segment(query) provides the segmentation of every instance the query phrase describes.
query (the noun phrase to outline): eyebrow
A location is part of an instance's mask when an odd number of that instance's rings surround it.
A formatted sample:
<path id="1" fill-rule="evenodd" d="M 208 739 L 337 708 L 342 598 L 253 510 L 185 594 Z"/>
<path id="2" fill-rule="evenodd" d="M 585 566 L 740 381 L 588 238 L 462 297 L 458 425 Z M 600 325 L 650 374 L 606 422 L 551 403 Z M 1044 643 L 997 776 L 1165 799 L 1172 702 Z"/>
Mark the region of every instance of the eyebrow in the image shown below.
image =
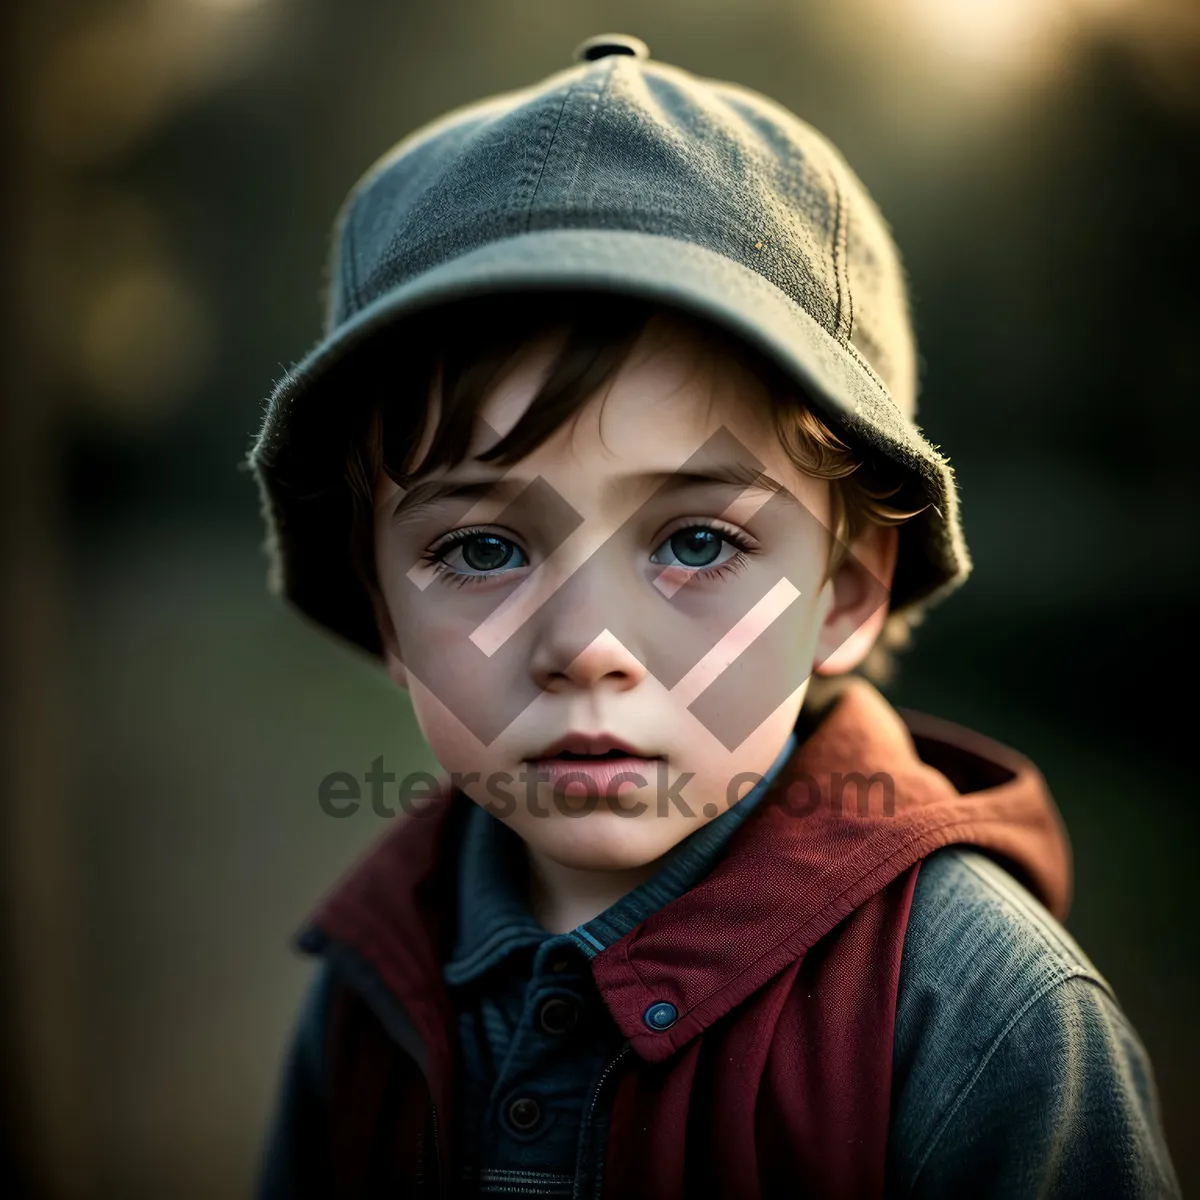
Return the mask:
<path id="1" fill-rule="evenodd" d="M 449 501 L 473 501 L 487 499 L 501 501 L 514 498 L 527 487 L 530 481 L 514 477 L 489 476 L 485 478 L 470 479 L 439 478 L 417 483 L 405 493 L 393 512 L 391 519 L 393 524 L 413 520 L 426 510 Z"/>
<path id="2" fill-rule="evenodd" d="M 681 490 L 688 487 L 713 486 L 736 487 L 743 490 L 760 490 L 786 498 L 794 498 L 786 487 L 757 468 L 742 462 L 712 463 L 697 469 L 652 473 L 644 478 L 661 480 L 659 491 Z"/>
<path id="3" fill-rule="evenodd" d="M 429 509 L 449 501 L 475 501 L 487 499 L 501 502 L 513 499 L 527 488 L 533 480 L 511 475 L 474 478 L 439 478 L 417 483 L 407 491 L 392 514 L 391 521 L 397 523 L 410 521 Z M 691 470 L 672 470 L 622 475 L 612 481 L 612 488 L 627 486 L 632 479 L 657 484 L 654 495 L 694 488 L 719 486 L 744 490 L 758 490 L 795 501 L 795 496 L 782 484 L 746 462 L 711 463 Z"/>

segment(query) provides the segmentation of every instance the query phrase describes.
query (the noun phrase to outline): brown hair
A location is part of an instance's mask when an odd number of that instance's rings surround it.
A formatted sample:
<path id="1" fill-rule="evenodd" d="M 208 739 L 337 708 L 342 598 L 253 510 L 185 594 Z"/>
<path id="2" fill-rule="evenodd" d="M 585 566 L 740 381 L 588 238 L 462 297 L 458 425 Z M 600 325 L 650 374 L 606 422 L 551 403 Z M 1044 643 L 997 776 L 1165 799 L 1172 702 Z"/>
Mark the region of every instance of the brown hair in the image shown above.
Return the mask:
<path id="1" fill-rule="evenodd" d="M 428 471 L 455 466 L 465 458 L 483 401 L 531 341 L 558 336 L 558 351 L 538 392 L 514 428 L 476 460 L 512 465 L 539 446 L 615 377 L 648 323 L 665 310 L 652 302 L 600 293 L 555 292 L 476 298 L 434 311 L 403 327 L 402 345 L 415 351 L 415 360 L 405 365 L 403 385 L 395 385 L 394 343 L 390 376 L 381 369 L 359 377 L 384 381 L 359 398 L 344 467 L 353 502 L 351 558 L 360 583 L 375 587 L 374 503 L 381 472 L 403 488 Z M 747 344 L 712 324 L 688 316 L 711 352 L 721 351 L 739 361 L 763 383 L 774 401 L 776 431 L 785 450 L 800 471 L 830 481 L 833 519 L 828 579 L 843 562 L 848 548 L 870 525 L 899 525 L 922 512 L 885 503 L 904 488 L 908 479 L 890 462 L 852 448 L 810 406 L 791 378 Z M 875 645 L 856 670 L 879 685 L 890 681 L 895 671 L 894 652 L 908 644 L 919 615 L 891 612 Z M 429 390 L 441 371 L 441 412 L 428 449 L 420 463 L 411 461 L 426 430 Z M 837 677 L 812 676 L 805 704 L 821 707 L 840 689 Z"/>

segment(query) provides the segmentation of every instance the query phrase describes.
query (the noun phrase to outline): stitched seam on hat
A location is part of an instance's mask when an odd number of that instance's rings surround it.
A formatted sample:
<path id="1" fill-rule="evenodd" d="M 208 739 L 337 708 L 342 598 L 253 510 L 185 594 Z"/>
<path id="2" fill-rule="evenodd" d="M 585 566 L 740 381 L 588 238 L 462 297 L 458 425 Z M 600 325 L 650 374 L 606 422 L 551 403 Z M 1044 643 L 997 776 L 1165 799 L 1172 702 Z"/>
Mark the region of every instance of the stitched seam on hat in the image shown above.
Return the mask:
<path id="1" fill-rule="evenodd" d="M 848 297 L 849 286 L 846 265 L 847 248 L 845 223 L 846 217 L 846 202 L 836 171 L 831 171 L 836 203 L 833 235 L 832 256 L 837 297 L 837 310 L 835 324 L 835 334 L 838 340 L 844 343 L 849 341 Z"/>
<path id="2" fill-rule="evenodd" d="M 533 211 L 536 200 L 549 158 L 555 144 L 565 109 L 575 89 L 573 84 L 567 88 L 562 101 L 549 142 L 546 148 L 534 187 L 526 207 L 524 226 L 526 233 L 531 229 Z"/>
<path id="3" fill-rule="evenodd" d="M 608 92 L 619 61 L 622 56 L 614 55 L 609 58 L 609 65 L 603 76 L 595 93 L 592 104 L 588 110 L 586 127 L 583 134 L 582 142 L 575 157 L 574 169 L 566 192 L 565 204 L 570 209 L 576 193 L 580 166 L 587 152 L 595 127 L 596 113 Z"/>
<path id="4" fill-rule="evenodd" d="M 845 298 L 847 311 L 845 337 L 848 345 L 853 337 L 855 309 L 850 273 L 849 230 L 852 218 L 849 195 L 844 193 L 839 186 L 839 195 L 842 199 L 842 203 L 844 215 L 843 230 L 843 251 Z"/>
<path id="5" fill-rule="evenodd" d="M 875 370 L 856 347 L 848 342 L 842 347 L 853 356 L 858 363 L 868 374 L 871 380 L 890 403 L 903 415 L 902 411 Z"/>
<path id="6" fill-rule="evenodd" d="M 346 309 L 347 313 L 358 312 L 361 306 L 359 302 L 357 275 L 354 264 L 355 244 L 353 230 L 353 205 L 347 214 L 344 236 L 343 272 L 347 294 L 347 300 Z"/>

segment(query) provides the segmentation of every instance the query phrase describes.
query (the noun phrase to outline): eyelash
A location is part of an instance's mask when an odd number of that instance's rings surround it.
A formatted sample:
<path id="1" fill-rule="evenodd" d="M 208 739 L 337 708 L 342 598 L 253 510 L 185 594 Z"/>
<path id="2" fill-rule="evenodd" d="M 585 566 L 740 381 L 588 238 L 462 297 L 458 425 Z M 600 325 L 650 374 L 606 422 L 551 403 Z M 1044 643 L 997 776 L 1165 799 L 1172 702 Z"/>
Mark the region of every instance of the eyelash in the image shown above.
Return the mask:
<path id="1" fill-rule="evenodd" d="M 484 535 L 501 536 L 493 534 L 489 529 L 480 527 L 465 527 L 451 532 L 423 553 L 421 559 L 422 563 L 433 568 L 435 578 L 458 587 L 466 586 L 490 579 L 499 572 L 471 574 L 457 571 L 444 562 L 444 557 L 457 546 L 476 536 Z"/>
<path id="2" fill-rule="evenodd" d="M 713 580 L 738 573 L 748 564 L 750 556 L 758 552 L 747 535 L 735 527 L 713 520 L 692 520 L 673 529 L 663 537 L 662 542 L 666 542 L 676 535 L 692 529 L 705 529 L 720 535 L 722 539 L 735 547 L 737 552 L 721 563 L 714 566 L 688 569 L 690 578 Z"/>
<path id="3" fill-rule="evenodd" d="M 735 574 L 746 567 L 750 556 L 757 552 L 746 535 L 735 528 L 716 521 L 695 520 L 674 529 L 663 538 L 663 542 L 680 533 L 697 528 L 711 530 L 736 548 L 737 552 L 724 562 L 712 567 L 695 568 L 691 572 L 691 577 L 709 580 Z M 435 578 L 457 587 L 469 586 L 493 578 L 503 571 L 472 574 L 457 571 L 445 563 L 444 558 L 453 548 L 475 536 L 483 535 L 500 536 L 483 527 L 466 527 L 452 532 L 422 553 L 421 562 L 433 569 Z"/>

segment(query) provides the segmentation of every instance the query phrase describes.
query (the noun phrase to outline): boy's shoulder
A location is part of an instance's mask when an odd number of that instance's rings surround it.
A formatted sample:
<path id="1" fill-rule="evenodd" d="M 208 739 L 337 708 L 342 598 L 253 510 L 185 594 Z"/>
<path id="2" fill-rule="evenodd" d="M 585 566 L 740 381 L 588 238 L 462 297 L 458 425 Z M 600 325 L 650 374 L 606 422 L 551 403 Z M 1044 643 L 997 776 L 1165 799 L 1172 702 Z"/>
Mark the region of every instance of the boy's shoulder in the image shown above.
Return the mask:
<path id="1" fill-rule="evenodd" d="M 947 846 L 932 853 L 922 861 L 915 889 L 902 958 L 901 988 L 911 998 L 939 994 L 941 1008 L 950 997 L 959 996 L 963 1005 L 996 1014 L 1072 977 L 1084 978 L 1116 999 L 1111 985 L 1075 939 L 1027 886 L 987 853 L 966 844 Z M 995 1002 L 981 1006 L 983 997 Z"/>
<path id="2" fill-rule="evenodd" d="M 958 1195 L 963 1187 L 983 1189 L 978 1194 L 1177 1195 L 1161 1131 L 1149 1057 L 1107 980 L 1069 932 L 1023 884 L 993 858 L 967 845 L 942 847 L 923 860 L 914 891 L 902 957 L 895 1025 L 892 1127 L 889 1145 L 890 1195 Z"/>

